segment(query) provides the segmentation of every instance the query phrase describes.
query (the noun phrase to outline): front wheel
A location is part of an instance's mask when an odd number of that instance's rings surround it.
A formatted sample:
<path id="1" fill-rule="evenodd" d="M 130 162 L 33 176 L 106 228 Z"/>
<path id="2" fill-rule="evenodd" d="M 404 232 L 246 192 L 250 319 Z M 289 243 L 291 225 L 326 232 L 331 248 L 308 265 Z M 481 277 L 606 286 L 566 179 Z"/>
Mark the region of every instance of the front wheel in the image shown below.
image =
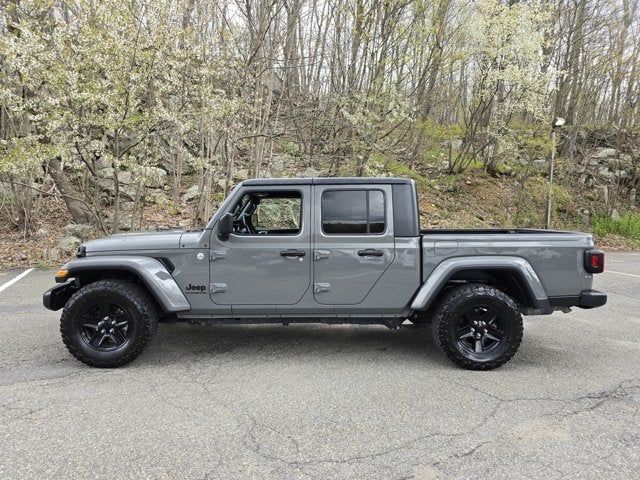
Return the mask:
<path id="1" fill-rule="evenodd" d="M 96 367 L 117 367 L 125 364 L 137 357 L 153 336 L 157 328 L 157 314 L 154 302 L 144 290 L 137 285 L 123 280 L 101 280 L 83 287 L 72 296 L 64 307 L 60 322 L 60 328 L 63 341 L 71 354 L 83 363 Z"/>
<path id="2" fill-rule="evenodd" d="M 519 310 L 513 299 L 500 290 L 486 285 L 478 284 L 469 284 L 453 289 L 447 293 L 437 307 L 434 316 L 434 331 L 436 343 L 453 362 L 465 368 L 475 370 L 489 370 L 499 367 L 511 359 L 516 352 L 522 340 L 523 324 Z"/>

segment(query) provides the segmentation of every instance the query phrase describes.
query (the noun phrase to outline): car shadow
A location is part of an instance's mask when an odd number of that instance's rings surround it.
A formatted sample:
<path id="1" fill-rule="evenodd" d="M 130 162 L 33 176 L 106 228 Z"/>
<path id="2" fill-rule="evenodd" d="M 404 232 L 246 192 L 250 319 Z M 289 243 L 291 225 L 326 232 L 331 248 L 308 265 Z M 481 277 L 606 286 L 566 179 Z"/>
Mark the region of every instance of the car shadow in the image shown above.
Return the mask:
<path id="1" fill-rule="evenodd" d="M 268 324 L 203 326 L 180 323 L 160 324 L 157 336 L 135 365 L 164 364 L 188 364 L 208 360 L 226 362 L 250 362 L 287 361 L 292 360 L 311 363 L 317 360 L 327 364 L 344 364 L 345 358 L 383 365 L 391 361 L 409 366 L 428 365 L 438 368 L 459 369 L 436 347 L 430 328 L 402 327 L 398 332 L 379 325 L 355 325 L 292 324 L 288 326 Z M 514 368 L 552 369 L 564 359 L 558 357 L 567 353 L 546 348 L 545 344 L 525 339 L 518 353 L 502 370 Z"/>
<path id="2" fill-rule="evenodd" d="M 156 339 L 147 348 L 144 357 L 153 362 L 168 362 L 191 361 L 195 357 L 202 359 L 217 357 L 232 357 L 239 359 L 246 357 L 313 359 L 317 357 L 328 358 L 339 355 L 359 357 L 366 356 L 369 361 L 387 362 L 392 354 L 395 362 L 402 358 L 408 361 L 425 360 L 444 364 L 449 362 L 435 345 L 430 329 L 410 327 L 403 327 L 397 332 L 380 325 L 330 325 L 314 324 L 268 325 L 220 325 L 212 326 L 177 324 L 160 324 Z"/>

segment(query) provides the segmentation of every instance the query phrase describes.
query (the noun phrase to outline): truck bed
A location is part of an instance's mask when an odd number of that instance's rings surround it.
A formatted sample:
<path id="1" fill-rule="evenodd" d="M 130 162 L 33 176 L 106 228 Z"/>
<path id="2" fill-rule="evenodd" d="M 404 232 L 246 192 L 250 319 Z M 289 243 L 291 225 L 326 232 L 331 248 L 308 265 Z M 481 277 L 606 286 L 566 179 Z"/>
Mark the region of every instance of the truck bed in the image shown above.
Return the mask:
<path id="1" fill-rule="evenodd" d="M 437 234 L 450 234 L 454 235 L 459 234 L 463 235 L 478 234 L 575 234 L 581 234 L 578 232 L 553 230 L 531 229 L 509 228 L 489 228 L 467 229 L 441 229 L 435 228 L 433 229 L 421 229 L 420 232 L 422 235 Z"/>
<path id="2" fill-rule="evenodd" d="M 421 231 L 423 269 L 422 273 L 424 282 L 439 264 L 449 258 L 458 257 L 477 257 L 490 255 L 519 257 L 528 261 L 541 279 L 548 296 L 558 296 L 571 295 L 578 291 L 590 289 L 592 285 L 592 276 L 585 271 L 583 265 L 583 252 L 594 247 L 593 235 L 583 233 L 529 229 L 426 229 Z"/>

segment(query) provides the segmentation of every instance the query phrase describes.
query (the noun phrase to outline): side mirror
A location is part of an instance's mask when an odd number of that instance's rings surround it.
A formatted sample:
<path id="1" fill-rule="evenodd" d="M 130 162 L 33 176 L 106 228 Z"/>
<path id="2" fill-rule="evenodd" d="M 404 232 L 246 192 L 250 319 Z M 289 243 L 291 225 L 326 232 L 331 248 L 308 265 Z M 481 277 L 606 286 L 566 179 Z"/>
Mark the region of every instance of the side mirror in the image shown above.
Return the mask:
<path id="1" fill-rule="evenodd" d="M 221 218 L 219 222 L 218 237 L 222 240 L 228 240 L 229 236 L 233 231 L 234 217 L 232 213 L 225 213 Z"/>

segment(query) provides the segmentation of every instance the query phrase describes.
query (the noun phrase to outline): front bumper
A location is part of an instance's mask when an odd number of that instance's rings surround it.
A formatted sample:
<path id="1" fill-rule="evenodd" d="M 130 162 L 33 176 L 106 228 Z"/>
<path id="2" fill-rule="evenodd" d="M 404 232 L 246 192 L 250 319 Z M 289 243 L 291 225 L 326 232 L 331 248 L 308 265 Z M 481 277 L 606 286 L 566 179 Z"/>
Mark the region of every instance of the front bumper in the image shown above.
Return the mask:
<path id="1" fill-rule="evenodd" d="M 54 286 L 43 294 L 43 303 L 44 307 L 50 310 L 56 311 L 62 308 L 67 302 L 71 296 L 77 289 L 74 280 L 68 280 L 67 282 Z"/>

